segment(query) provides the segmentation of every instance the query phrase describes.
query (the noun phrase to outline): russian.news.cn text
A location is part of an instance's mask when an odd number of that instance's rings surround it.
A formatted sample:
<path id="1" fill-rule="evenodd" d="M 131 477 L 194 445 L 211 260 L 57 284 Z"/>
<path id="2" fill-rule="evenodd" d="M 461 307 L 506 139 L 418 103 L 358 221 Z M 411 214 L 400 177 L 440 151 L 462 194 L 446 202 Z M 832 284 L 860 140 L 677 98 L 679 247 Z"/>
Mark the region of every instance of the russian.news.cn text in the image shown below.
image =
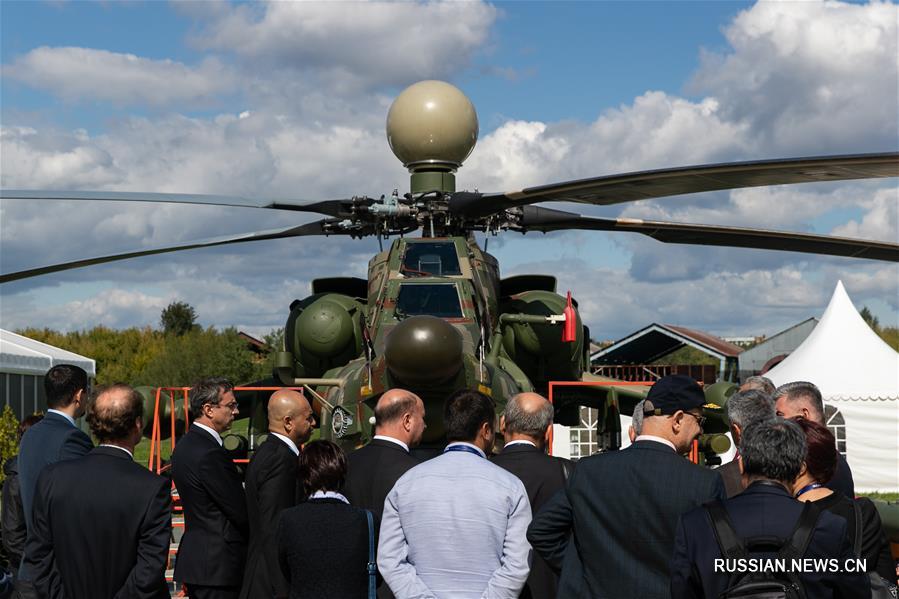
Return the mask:
<path id="1" fill-rule="evenodd" d="M 714 562 L 714 572 L 719 573 L 764 573 L 768 572 L 811 573 L 846 573 L 867 572 L 866 559 L 859 559 L 855 558 L 842 560 L 835 558 L 808 558 L 796 559 L 774 558 L 716 558 Z"/>

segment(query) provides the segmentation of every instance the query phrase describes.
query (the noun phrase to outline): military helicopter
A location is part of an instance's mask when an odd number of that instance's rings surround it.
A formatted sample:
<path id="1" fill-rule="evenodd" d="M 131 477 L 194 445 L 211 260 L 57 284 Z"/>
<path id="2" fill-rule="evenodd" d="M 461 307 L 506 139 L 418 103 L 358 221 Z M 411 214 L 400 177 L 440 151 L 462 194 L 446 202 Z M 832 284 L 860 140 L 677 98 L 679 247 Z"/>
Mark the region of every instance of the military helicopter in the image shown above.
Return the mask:
<path id="1" fill-rule="evenodd" d="M 664 243 L 771 249 L 899 262 L 899 244 L 801 233 L 620 218 L 599 218 L 543 207 L 536 203 L 565 202 L 604 205 L 701 192 L 759 186 L 899 176 L 899 153 L 888 153 L 757 161 L 655 170 L 562 182 L 502 193 L 456 190 L 455 173 L 473 149 L 480 131 L 474 106 L 460 90 L 442 81 L 421 81 L 398 95 L 387 115 L 387 135 L 391 149 L 411 174 L 410 192 L 303 203 L 223 196 L 114 192 L 1 191 L 1 198 L 170 202 L 318 213 L 329 217 L 303 225 L 104 256 L 0 274 L 1 283 L 84 266 L 173 251 L 246 242 L 317 235 L 373 236 L 394 241 L 370 260 L 367 279 L 341 277 L 314 280 L 310 297 L 291 303 L 283 348 L 276 353 L 273 377 L 281 385 L 305 385 L 311 392 L 323 435 L 348 449 L 362 444 L 372 436 L 372 408 L 379 395 L 393 387 L 409 388 L 424 399 L 428 416 L 423 446 L 442 446 L 441 402 L 454 390 L 474 387 L 493 397 L 500 411 L 511 394 L 532 390 L 545 393 L 551 381 L 583 381 L 603 384 L 566 387 L 555 399 L 556 423 L 576 425 L 581 405 L 599 408 L 599 432 L 605 448 L 615 449 L 620 443 L 619 413 L 629 413 L 647 388 L 616 386 L 612 380 L 589 375 L 589 332 L 581 321 L 575 299 L 557 294 L 555 277 L 540 274 L 501 278 L 498 261 L 478 244 L 474 234 L 548 232 L 574 229 L 641 233 Z M 713 385 L 706 394 L 720 407 L 733 388 Z M 706 432 L 725 433 L 726 424 L 718 411 Z M 257 408 L 253 429 L 266 430 Z"/>

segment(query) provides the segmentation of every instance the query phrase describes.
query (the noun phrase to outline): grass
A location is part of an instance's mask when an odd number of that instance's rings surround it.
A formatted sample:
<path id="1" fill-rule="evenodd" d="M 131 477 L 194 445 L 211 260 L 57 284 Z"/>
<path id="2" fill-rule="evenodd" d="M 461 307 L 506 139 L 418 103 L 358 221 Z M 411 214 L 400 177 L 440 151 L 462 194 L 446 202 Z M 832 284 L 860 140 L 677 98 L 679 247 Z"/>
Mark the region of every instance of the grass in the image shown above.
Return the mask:
<path id="1" fill-rule="evenodd" d="M 899 493 L 891 493 L 871 492 L 869 493 L 859 493 L 860 496 L 868 497 L 870 499 L 874 499 L 882 501 L 893 502 L 899 501 Z"/>
<path id="2" fill-rule="evenodd" d="M 150 443 L 150 438 L 143 438 L 139 444 L 135 447 L 134 456 L 135 461 L 146 467 L 149 459 Z M 225 434 L 238 434 L 246 437 L 248 431 L 249 417 L 234 421 L 230 430 Z M 171 453 L 170 446 L 170 441 L 167 439 L 162 441 L 162 459 L 165 460 L 169 459 Z"/>

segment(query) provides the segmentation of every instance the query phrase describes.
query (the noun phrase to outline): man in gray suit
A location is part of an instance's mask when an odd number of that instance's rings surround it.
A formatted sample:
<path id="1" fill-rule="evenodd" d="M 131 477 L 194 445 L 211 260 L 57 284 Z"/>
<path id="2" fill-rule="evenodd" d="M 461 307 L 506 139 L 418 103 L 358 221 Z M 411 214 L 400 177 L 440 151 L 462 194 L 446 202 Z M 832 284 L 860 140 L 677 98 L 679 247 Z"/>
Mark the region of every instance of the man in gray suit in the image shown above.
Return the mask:
<path id="1" fill-rule="evenodd" d="M 517 477 L 487 460 L 486 453 L 494 444 L 495 414 L 493 400 L 476 391 L 462 390 L 449 397 L 444 408 L 444 425 L 449 443 L 441 455 L 411 469 L 399 479 L 385 500 L 377 558 L 380 571 L 396 598 L 517 599 L 528 577 L 530 548 L 524 535 L 531 518 L 531 509 L 524 485 Z"/>
<path id="2" fill-rule="evenodd" d="M 742 431 L 752 424 L 775 418 L 775 406 L 774 399 L 766 392 L 755 389 L 748 389 L 737 393 L 728 399 L 726 406 L 730 429 L 734 444 L 738 449 L 742 438 Z M 739 449 L 732 461 L 715 469 L 722 477 L 728 498 L 732 497 L 744 490 L 740 462 L 741 459 Z"/>

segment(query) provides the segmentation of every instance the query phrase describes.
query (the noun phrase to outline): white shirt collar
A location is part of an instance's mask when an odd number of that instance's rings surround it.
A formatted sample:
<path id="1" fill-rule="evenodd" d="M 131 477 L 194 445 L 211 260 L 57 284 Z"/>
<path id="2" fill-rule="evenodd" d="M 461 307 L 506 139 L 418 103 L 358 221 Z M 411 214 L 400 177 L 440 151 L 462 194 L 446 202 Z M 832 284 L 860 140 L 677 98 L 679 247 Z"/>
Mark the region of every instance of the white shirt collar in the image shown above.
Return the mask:
<path id="1" fill-rule="evenodd" d="M 402 441 L 398 439 L 389 436 L 383 435 L 376 435 L 372 438 L 375 439 L 391 442 L 396 444 L 403 448 L 408 454 L 410 452 L 408 445 Z"/>
<path id="2" fill-rule="evenodd" d="M 300 454 L 299 449 L 293 441 L 293 440 L 283 434 L 277 433 L 273 431 L 269 431 L 271 435 L 273 435 L 281 440 L 298 456 Z"/>
<path id="3" fill-rule="evenodd" d="M 223 441 L 219 433 L 210 427 L 203 424 L 197 422 L 193 422 L 193 425 L 198 427 L 202 429 L 211 434 L 216 441 L 221 447 L 223 445 Z"/>
<path id="4" fill-rule="evenodd" d="M 645 435 L 640 435 L 635 438 L 635 442 L 642 441 L 652 441 L 664 444 L 666 445 L 676 452 L 677 450 L 672 442 L 664 438 L 652 435 L 647 435 L 643 434 Z"/>
<path id="5" fill-rule="evenodd" d="M 532 446 L 536 448 L 538 446 L 533 442 L 529 440 L 521 439 L 520 440 L 516 440 L 510 441 L 505 444 L 505 447 L 507 447 L 518 444 L 526 444 Z"/>
<path id="6" fill-rule="evenodd" d="M 74 426 L 77 426 L 73 417 L 59 410 L 53 409 L 48 409 L 47 412 L 50 413 L 54 413 L 63 417 L 68 421 Z"/>
<path id="7" fill-rule="evenodd" d="M 101 444 L 97 447 L 109 447 L 118 449 L 128 454 L 128 456 L 132 458 L 133 460 L 133 453 L 127 449 L 123 447 L 112 444 Z"/>
<path id="8" fill-rule="evenodd" d="M 482 449 L 471 443 L 465 442 L 451 442 L 446 447 L 448 448 L 454 446 L 463 445 L 471 447 L 475 449 L 482 457 L 486 458 L 486 454 Z"/>
<path id="9" fill-rule="evenodd" d="M 309 499 L 336 499 L 344 503 L 349 504 L 349 500 L 343 495 L 340 493 L 332 491 L 321 491 L 316 491 L 316 492 L 309 496 Z"/>

